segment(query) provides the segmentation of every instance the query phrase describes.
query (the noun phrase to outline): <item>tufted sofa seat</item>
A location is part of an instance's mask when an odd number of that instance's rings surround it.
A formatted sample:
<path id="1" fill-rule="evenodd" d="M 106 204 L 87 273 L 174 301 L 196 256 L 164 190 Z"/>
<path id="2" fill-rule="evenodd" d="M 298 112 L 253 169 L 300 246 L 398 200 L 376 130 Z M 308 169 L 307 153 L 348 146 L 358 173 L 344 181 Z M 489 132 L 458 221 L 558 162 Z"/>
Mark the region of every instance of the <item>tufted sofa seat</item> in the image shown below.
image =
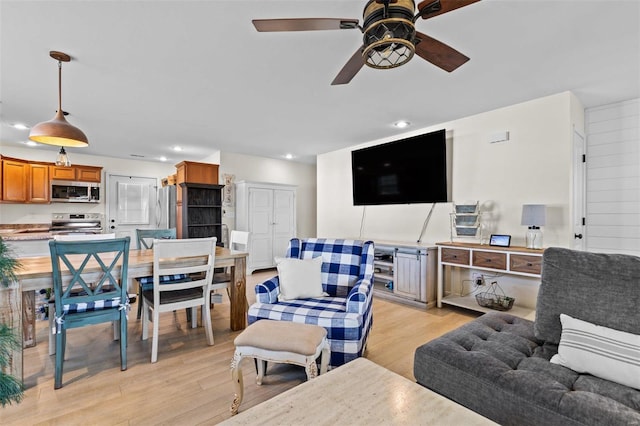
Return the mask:
<path id="1" fill-rule="evenodd" d="M 632 256 L 616 255 L 602 255 L 559 249 L 546 249 L 543 262 L 543 280 L 538 299 L 536 323 L 503 312 L 490 312 L 418 348 L 415 353 L 414 375 L 419 383 L 501 424 L 510 425 L 640 425 L 640 391 L 623 385 L 587 374 L 581 374 L 563 366 L 548 362 L 558 349 L 559 331 L 558 312 L 565 312 L 597 322 L 620 322 L 609 326 L 627 330 L 636 334 L 640 331 L 640 316 L 638 305 L 640 298 L 640 259 Z M 601 299 L 595 293 L 604 291 L 616 299 L 606 303 L 595 304 L 590 301 Z M 611 280 L 621 284 L 612 290 Z M 571 271 L 577 264 L 581 270 Z M 587 294 L 576 295 L 577 290 Z M 609 306 L 617 306 L 615 312 Z"/>

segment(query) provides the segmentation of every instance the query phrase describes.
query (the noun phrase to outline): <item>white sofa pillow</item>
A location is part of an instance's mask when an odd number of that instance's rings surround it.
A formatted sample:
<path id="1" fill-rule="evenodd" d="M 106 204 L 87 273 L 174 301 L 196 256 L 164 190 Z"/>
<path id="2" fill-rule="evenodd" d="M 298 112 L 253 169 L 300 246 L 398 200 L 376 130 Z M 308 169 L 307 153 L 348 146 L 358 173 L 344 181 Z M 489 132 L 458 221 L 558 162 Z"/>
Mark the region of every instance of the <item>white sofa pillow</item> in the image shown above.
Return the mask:
<path id="1" fill-rule="evenodd" d="M 311 259 L 279 258 L 275 259 L 278 271 L 280 292 L 278 296 L 278 301 L 307 298 L 311 298 L 327 296 L 328 294 L 323 291 L 321 275 L 322 257 L 318 257 Z"/>
<path id="2" fill-rule="evenodd" d="M 561 314 L 562 332 L 557 354 L 552 357 L 551 362 L 567 367 L 577 372 L 589 374 L 640 390 L 640 335 L 633 334 L 597 325 Z"/>

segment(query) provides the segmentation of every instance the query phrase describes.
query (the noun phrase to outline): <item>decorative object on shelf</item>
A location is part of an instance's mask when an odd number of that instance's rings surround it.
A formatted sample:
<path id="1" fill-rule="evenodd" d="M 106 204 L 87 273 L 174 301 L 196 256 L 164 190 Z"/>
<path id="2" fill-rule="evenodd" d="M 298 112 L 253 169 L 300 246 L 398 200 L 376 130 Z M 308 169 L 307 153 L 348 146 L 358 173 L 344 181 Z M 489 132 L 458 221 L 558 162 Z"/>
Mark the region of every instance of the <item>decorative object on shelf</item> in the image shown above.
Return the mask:
<path id="1" fill-rule="evenodd" d="M 538 249 L 542 248 L 542 241 L 543 237 L 540 227 L 546 225 L 546 206 L 542 204 L 524 204 L 522 211 L 522 217 L 521 224 L 528 227 L 526 235 L 526 247 L 532 249 Z"/>
<path id="2" fill-rule="evenodd" d="M 66 113 L 62 110 L 61 97 L 61 76 L 62 62 L 68 62 L 72 59 L 68 54 L 57 51 L 50 51 L 49 53 L 52 58 L 58 61 L 58 107 L 56 114 L 52 120 L 36 124 L 31 130 L 29 135 L 29 139 L 40 143 L 61 146 L 56 165 L 70 166 L 70 161 L 63 147 L 84 147 L 88 146 L 88 140 L 85 134 L 81 130 L 67 122 L 64 116 Z"/>
<path id="3" fill-rule="evenodd" d="M 510 245 L 511 235 L 492 234 L 490 238 L 490 242 L 489 245 L 494 246 L 505 247 L 509 247 Z"/>
<path id="4" fill-rule="evenodd" d="M 502 288 L 498 285 L 497 281 L 492 281 L 487 291 L 476 294 L 475 298 L 478 304 L 483 307 L 501 311 L 506 311 L 512 309 L 515 298 L 506 296 Z"/>
<path id="5" fill-rule="evenodd" d="M 482 235 L 478 235 L 481 230 L 480 222 L 481 220 L 481 214 L 479 208 L 479 202 L 475 202 L 475 204 L 470 203 L 462 204 L 453 204 L 453 211 L 451 214 L 451 240 L 452 242 L 454 237 L 479 237 L 482 241 Z"/>

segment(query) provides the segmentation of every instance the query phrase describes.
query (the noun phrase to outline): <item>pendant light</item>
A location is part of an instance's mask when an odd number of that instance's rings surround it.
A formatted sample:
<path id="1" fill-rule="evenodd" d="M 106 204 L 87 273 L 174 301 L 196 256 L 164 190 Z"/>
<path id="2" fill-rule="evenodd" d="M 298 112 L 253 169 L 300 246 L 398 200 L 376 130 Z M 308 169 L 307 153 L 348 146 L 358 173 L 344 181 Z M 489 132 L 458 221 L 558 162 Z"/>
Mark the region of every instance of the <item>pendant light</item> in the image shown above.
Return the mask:
<path id="1" fill-rule="evenodd" d="M 64 147 L 61 147 L 55 162 L 55 165 L 58 166 L 70 167 L 71 163 L 67 154 Z"/>
<path id="2" fill-rule="evenodd" d="M 85 134 L 81 130 L 67 122 L 62 109 L 61 96 L 61 76 L 62 62 L 68 62 L 72 59 L 68 54 L 57 51 L 50 51 L 49 53 L 52 58 L 58 61 L 58 107 L 55 117 L 49 121 L 39 123 L 32 128 L 29 135 L 29 139 L 40 143 L 61 146 L 56 164 L 60 165 L 71 166 L 64 147 L 84 147 L 88 146 L 88 140 Z"/>

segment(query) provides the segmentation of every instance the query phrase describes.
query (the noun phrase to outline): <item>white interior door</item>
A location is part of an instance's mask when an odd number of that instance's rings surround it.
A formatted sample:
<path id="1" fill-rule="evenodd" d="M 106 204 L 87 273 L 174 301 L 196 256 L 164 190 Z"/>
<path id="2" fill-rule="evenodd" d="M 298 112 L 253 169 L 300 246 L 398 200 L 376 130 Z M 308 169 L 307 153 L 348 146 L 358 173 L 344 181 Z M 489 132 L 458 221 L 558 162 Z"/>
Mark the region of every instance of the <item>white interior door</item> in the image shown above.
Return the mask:
<path id="1" fill-rule="evenodd" d="M 135 228 L 156 228 L 157 218 L 157 179 L 153 178 L 115 175 L 109 174 L 107 178 L 107 232 L 116 234 L 116 237 L 130 236 L 132 241 L 132 248 L 136 248 L 135 233 Z"/>
<path id="2" fill-rule="evenodd" d="M 573 233 L 574 231 L 572 248 L 576 250 L 584 250 L 586 238 L 586 201 L 585 197 L 586 187 L 585 141 L 583 136 L 574 129 L 573 140 L 574 175 L 573 178 Z"/>
<path id="3" fill-rule="evenodd" d="M 272 227 L 273 219 L 273 191 L 269 189 L 253 188 L 249 188 L 249 231 L 251 234 L 251 251 L 249 261 L 250 268 L 256 269 L 273 266 L 274 262 L 273 241 Z"/>
<path id="4" fill-rule="evenodd" d="M 295 237 L 295 217 L 294 213 L 295 209 L 294 205 L 295 201 L 294 192 L 289 190 L 273 190 L 273 213 L 274 217 L 273 232 L 273 252 L 275 257 L 284 257 L 291 238 Z"/>

